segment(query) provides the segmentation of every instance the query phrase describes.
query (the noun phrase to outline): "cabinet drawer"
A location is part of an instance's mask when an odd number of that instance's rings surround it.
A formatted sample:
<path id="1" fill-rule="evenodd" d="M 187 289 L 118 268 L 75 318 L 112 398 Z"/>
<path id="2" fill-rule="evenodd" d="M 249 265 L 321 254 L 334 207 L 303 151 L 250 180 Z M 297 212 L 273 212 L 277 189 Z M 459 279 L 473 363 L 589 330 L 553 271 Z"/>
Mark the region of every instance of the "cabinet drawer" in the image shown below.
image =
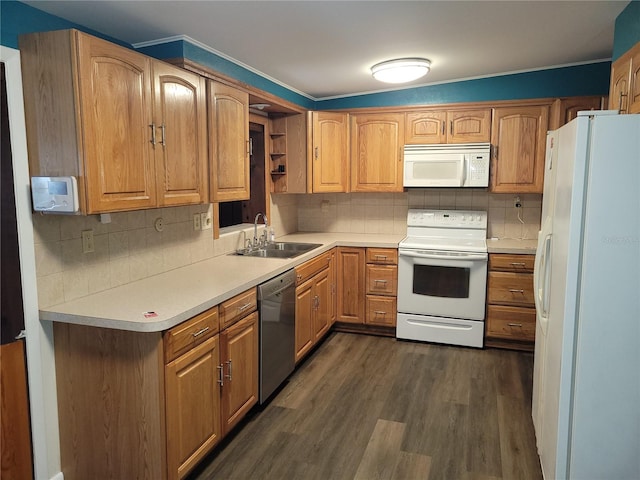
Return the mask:
<path id="1" fill-rule="evenodd" d="M 220 306 L 220 323 L 221 329 L 227 328 L 241 318 L 257 309 L 257 292 L 256 288 L 252 288 L 224 302 Z"/>
<path id="2" fill-rule="evenodd" d="M 535 309 L 518 307 L 499 306 L 489 305 L 487 313 L 487 336 L 497 338 L 527 341 L 535 341 L 535 330 L 536 314 Z"/>
<path id="3" fill-rule="evenodd" d="M 395 327 L 397 314 L 396 297 L 390 297 L 367 295 L 366 304 L 366 318 L 365 323 L 369 324 Z"/>
<path id="4" fill-rule="evenodd" d="M 534 302 L 533 279 L 533 274 L 524 274 L 504 272 L 489 272 L 488 293 L 488 304 L 496 304 L 534 307 Z"/>
<path id="5" fill-rule="evenodd" d="M 216 306 L 165 332 L 164 337 L 164 352 L 165 364 L 171 361 L 212 336 L 219 332 L 219 318 L 218 307 Z"/>
<path id="6" fill-rule="evenodd" d="M 299 285 L 328 266 L 331 258 L 331 252 L 328 251 L 300 265 L 295 268 L 296 274 L 296 285 Z"/>
<path id="7" fill-rule="evenodd" d="M 387 295 L 391 295 L 395 296 L 397 293 L 397 266 L 366 265 L 366 270 L 367 294 Z"/>
<path id="8" fill-rule="evenodd" d="M 366 263 L 381 264 L 388 264 L 397 265 L 398 261 L 398 250 L 393 248 L 366 248 Z"/>
<path id="9" fill-rule="evenodd" d="M 528 273 L 533 272 L 534 267 L 535 255 L 503 254 L 490 254 L 489 259 L 489 271 L 502 271 Z"/>

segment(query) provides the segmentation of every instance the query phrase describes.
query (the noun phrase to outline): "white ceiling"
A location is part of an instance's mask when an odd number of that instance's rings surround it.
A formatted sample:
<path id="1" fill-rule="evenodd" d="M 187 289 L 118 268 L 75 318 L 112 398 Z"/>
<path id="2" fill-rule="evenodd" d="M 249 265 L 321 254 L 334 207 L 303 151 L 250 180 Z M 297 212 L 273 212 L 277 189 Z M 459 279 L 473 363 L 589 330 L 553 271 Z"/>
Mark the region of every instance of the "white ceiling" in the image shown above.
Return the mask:
<path id="1" fill-rule="evenodd" d="M 178 35 L 185 35 L 288 87 L 315 99 L 394 89 L 374 80 L 369 73 L 370 66 L 384 60 L 401 57 L 424 57 L 432 60 L 432 70 L 428 76 L 414 82 L 413 86 L 603 60 L 611 58 L 615 19 L 629 1 L 342 1 L 106 1 L 102 0 L 86 1 L 29 0 L 24 3 L 131 44 L 136 44 Z"/>

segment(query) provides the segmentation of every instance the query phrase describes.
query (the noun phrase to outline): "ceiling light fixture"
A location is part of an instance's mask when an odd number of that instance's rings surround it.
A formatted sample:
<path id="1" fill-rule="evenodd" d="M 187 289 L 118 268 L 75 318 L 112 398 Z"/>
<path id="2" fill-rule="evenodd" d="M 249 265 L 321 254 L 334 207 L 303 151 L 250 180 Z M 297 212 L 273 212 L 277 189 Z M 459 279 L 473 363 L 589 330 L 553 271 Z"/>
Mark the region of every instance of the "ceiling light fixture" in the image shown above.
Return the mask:
<path id="1" fill-rule="evenodd" d="M 402 58 L 379 63 L 371 67 L 371 72 L 374 78 L 385 83 L 406 83 L 417 79 L 425 75 L 429 72 L 431 63 L 429 60 L 421 58 Z"/>

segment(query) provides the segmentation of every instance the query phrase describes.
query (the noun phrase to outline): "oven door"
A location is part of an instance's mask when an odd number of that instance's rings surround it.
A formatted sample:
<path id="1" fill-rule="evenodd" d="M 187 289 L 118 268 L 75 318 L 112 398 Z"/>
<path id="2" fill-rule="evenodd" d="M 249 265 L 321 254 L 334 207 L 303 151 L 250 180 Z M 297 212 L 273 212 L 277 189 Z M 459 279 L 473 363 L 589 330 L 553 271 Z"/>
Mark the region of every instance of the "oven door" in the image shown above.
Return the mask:
<path id="1" fill-rule="evenodd" d="M 485 304 L 488 254 L 484 253 L 453 252 L 426 250 L 403 249 L 399 248 L 398 282 L 398 312 L 405 313 L 474 320 L 483 320 L 485 316 Z"/>

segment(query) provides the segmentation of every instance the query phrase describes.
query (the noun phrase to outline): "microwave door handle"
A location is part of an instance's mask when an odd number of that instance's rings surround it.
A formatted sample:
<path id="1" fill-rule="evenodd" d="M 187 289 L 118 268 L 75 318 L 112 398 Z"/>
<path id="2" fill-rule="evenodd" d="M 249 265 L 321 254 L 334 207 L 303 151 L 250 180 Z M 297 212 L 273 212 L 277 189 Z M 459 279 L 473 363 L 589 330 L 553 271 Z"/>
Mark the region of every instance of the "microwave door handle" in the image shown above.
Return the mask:
<path id="1" fill-rule="evenodd" d="M 464 154 L 466 155 L 463 155 L 461 176 L 460 185 L 460 186 L 464 186 L 466 182 L 466 177 L 468 166 L 468 155 Z"/>

